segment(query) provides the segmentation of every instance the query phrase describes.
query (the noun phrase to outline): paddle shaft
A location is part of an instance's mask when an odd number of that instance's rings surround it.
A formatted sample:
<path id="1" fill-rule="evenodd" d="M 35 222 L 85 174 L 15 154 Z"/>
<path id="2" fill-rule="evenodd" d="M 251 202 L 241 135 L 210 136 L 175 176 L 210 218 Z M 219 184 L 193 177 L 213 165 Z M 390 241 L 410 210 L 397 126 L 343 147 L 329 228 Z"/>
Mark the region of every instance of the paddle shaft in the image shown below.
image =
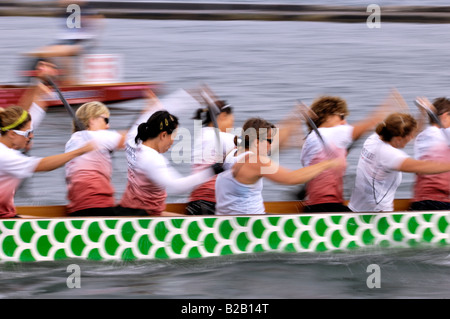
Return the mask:
<path id="1" fill-rule="evenodd" d="M 217 116 L 215 115 L 220 113 L 220 111 L 214 101 L 204 89 L 201 94 L 207 104 L 208 110 L 215 129 L 216 140 L 217 144 L 217 149 L 220 150 L 221 143 L 220 142 L 220 133 L 217 121 Z M 223 160 L 222 156 L 219 157 L 219 153 L 218 155 L 217 153 L 216 158 Z"/>
<path id="2" fill-rule="evenodd" d="M 85 130 L 85 127 L 76 116 L 74 111 L 70 105 L 67 101 L 58 87 L 49 76 L 48 78 L 47 76 L 46 80 L 56 91 L 65 108 L 74 121 L 76 128 L 80 131 Z"/>
<path id="3" fill-rule="evenodd" d="M 305 110 L 306 106 L 303 102 L 299 101 L 298 102 L 301 107 L 300 106 L 300 111 L 302 115 L 309 124 L 319 139 L 329 157 L 334 157 L 334 153 L 329 147 L 324 140 L 317 127 L 314 122 Z"/>
<path id="4" fill-rule="evenodd" d="M 444 129 L 444 127 L 438 116 L 427 106 L 422 103 L 421 103 L 416 100 L 415 102 L 414 100 L 415 105 L 419 107 L 424 109 L 426 112 L 433 120 L 439 127 L 441 130 L 442 128 L 442 132 L 448 143 L 450 146 L 450 138 L 445 132 L 443 129 Z"/>

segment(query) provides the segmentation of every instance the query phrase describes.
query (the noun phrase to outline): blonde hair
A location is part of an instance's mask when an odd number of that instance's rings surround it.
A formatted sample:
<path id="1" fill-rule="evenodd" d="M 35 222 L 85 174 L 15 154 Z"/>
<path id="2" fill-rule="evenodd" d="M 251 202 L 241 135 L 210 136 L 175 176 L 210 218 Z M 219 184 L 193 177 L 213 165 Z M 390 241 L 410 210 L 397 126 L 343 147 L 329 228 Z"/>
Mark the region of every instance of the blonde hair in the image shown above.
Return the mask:
<path id="1" fill-rule="evenodd" d="M 403 113 L 392 113 L 382 122 L 378 124 L 375 131 L 381 137 L 383 141 L 388 142 L 394 137 L 398 136 L 405 137 L 413 133 L 413 132 L 417 127 L 417 122 L 414 117 L 409 114 Z"/>
<path id="2" fill-rule="evenodd" d="M 24 109 L 18 106 L 9 106 L 11 107 L 3 108 L 0 107 L 0 128 L 5 128 L 13 125 L 15 126 L 10 128 L 13 129 L 19 130 L 23 127 L 30 121 L 31 121 L 31 117 L 29 113 L 26 116 L 23 121 L 21 121 L 16 125 L 14 125 L 20 118 L 24 113 Z M 1 135 L 4 135 L 9 129 L 7 130 L 1 130 Z"/>
<path id="3" fill-rule="evenodd" d="M 109 117 L 110 112 L 106 105 L 102 103 L 97 101 L 92 101 L 94 102 L 88 102 L 80 106 L 77 110 L 75 114 L 76 116 L 79 120 L 84 126 L 87 130 L 89 127 L 89 121 L 90 119 L 98 117 L 106 113 Z M 76 126 L 74 122 L 73 125 L 73 132 L 79 131 L 78 130 Z"/>

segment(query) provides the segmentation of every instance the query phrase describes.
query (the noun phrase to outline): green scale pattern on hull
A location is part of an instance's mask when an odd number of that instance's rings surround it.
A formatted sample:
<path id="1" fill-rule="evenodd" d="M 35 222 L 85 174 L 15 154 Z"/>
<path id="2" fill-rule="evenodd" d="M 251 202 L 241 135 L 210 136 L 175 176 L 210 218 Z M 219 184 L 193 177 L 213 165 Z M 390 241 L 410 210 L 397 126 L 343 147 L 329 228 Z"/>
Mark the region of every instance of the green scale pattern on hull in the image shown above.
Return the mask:
<path id="1" fill-rule="evenodd" d="M 269 252 L 312 252 L 343 251 L 371 247 L 416 247 L 420 245 L 448 245 L 450 240 L 449 236 L 450 212 L 444 212 L 359 214 L 323 214 L 236 216 L 204 217 L 159 218 L 93 218 L 71 219 L 67 218 L 47 219 L 20 219 L 0 221 L 0 261 L 24 262 L 58 260 L 73 258 L 96 260 L 138 260 L 163 259 L 199 258 L 248 253 Z"/>

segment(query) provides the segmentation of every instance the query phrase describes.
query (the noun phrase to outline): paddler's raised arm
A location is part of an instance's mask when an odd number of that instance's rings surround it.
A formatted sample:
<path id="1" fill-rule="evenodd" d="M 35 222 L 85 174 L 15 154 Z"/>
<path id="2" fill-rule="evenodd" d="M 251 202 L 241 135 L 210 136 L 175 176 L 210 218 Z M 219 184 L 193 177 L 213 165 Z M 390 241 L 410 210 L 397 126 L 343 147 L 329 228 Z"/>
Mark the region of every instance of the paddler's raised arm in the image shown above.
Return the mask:
<path id="1" fill-rule="evenodd" d="M 142 123 L 146 122 L 154 113 L 161 110 L 165 110 L 174 114 L 179 113 L 176 111 L 185 110 L 195 110 L 201 106 L 198 100 L 195 99 L 188 91 L 183 89 L 179 89 L 161 99 L 159 99 L 151 90 L 147 91 L 148 102 L 146 107 L 141 114 L 128 131 L 126 140 L 129 144 L 133 145 L 134 140 L 138 132 L 138 126 Z"/>
<path id="2" fill-rule="evenodd" d="M 33 81 L 35 81 L 35 84 L 26 89 L 24 93 L 19 100 L 17 104 L 19 106 L 23 109 L 27 111 L 35 104 L 42 108 L 45 111 L 47 108 L 47 103 L 43 97 L 51 94 L 51 90 L 45 85 L 43 83 L 47 77 L 53 77 L 57 75 L 57 70 L 54 64 L 44 61 L 40 61 L 36 67 L 36 75 Z"/>

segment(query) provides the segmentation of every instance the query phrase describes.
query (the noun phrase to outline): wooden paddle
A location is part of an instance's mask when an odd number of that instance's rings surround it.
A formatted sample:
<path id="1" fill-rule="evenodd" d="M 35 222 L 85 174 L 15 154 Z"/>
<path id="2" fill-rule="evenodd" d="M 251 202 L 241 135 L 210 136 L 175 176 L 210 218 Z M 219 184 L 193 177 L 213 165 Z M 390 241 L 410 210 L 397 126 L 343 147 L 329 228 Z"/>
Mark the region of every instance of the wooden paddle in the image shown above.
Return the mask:
<path id="1" fill-rule="evenodd" d="M 421 99 L 416 99 L 414 102 L 416 106 L 417 106 L 425 111 L 433 120 L 440 128 L 444 128 L 442 123 L 436 113 L 432 110 L 430 106 L 427 105 L 426 101 L 425 101 Z"/>
<path id="2" fill-rule="evenodd" d="M 309 124 L 319 139 L 323 146 L 329 158 L 333 158 L 336 157 L 334 153 L 329 147 L 324 140 L 313 120 L 310 115 L 310 114 L 316 117 L 318 116 L 300 100 L 298 101 L 297 101 L 299 108 L 298 108 L 302 116 Z"/>
<path id="3" fill-rule="evenodd" d="M 207 86 L 203 86 L 201 90 L 201 95 L 205 102 L 206 102 L 211 119 L 212 120 L 216 137 L 216 151 L 220 151 L 221 147 L 220 132 L 217 121 L 217 117 L 220 113 L 221 112 L 217 106 L 216 101 L 211 96 L 211 91 Z M 216 159 L 219 160 L 220 158 L 220 163 L 224 162 L 223 161 L 223 156 L 220 156 L 220 152 L 216 152 Z"/>
<path id="4" fill-rule="evenodd" d="M 63 103 L 66 110 L 67 110 L 69 114 L 72 118 L 75 124 L 76 128 L 80 131 L 82 131 L 86 129 L 84 125 L 76 116 L 74 111 L 63 95 L 58 87 L 50 77 L 46 77 L 45 79 L 56 91 L 60 99 Z"/>
<path id="5" fill-rule="evenodd" d="M 416 99 L 414 102 L 416 106 L 424 110 L 433 120 L 438 126 L 441 130 L 449 146 L 450 146 L 450 137 L 446 134 L 444 130 L 445 128 L 440 120 L 438 116 L 432 108 L 434 109 L 434 106 L 428 100 L 424 99 Z"/>

